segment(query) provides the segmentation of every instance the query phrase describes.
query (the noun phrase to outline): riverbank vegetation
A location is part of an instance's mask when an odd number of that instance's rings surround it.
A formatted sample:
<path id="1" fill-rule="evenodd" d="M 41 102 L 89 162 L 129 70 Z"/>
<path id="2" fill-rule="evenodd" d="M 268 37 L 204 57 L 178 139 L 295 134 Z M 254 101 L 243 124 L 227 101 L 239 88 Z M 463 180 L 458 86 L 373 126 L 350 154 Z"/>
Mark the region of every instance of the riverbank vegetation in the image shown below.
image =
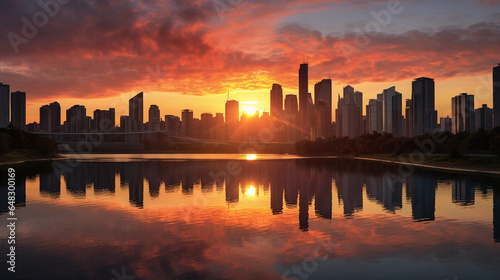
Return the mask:
<path id="1" fill-rule="evenodd" d="M 11 126 L 7 128 L 0 129 L 0 162 L 9 162 L 36 159 L 49 158 L 58 156 L 56 142 L 47 137 L 26 132 Z"/>

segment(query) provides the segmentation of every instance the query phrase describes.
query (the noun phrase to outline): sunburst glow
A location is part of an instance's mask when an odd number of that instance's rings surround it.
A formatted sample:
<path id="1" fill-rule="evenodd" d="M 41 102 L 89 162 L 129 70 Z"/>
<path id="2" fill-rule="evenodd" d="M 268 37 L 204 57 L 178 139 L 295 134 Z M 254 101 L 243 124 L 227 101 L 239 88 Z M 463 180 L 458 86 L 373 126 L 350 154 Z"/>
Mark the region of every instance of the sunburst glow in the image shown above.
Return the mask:
<path id="1" fill-rule="evenodd" d="M 255 154 L 247 154 L 246 156 L 246 160 L 255 160 L 257 159 L 257 155 Z"/>
<path id="2" fill-rule="evenodd" d="M 252 185 L 250 185 L 245 191 L 245 193 L 244 191 L 245 196 L 255 196 L 256 194 L 256 188 Z"/>

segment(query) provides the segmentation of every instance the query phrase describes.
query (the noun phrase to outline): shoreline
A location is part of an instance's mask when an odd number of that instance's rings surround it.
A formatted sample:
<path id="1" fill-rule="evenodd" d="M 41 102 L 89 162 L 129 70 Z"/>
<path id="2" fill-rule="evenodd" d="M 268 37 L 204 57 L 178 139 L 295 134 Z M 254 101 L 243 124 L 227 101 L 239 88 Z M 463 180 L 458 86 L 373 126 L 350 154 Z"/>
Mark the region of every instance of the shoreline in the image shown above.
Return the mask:
<path id="1" fill-rule="evenodd" d="M 66 159 L 66 157 L 59 157 L 55 158 L 47 158 L 29 159 L 14 161 L 12 161 L 0 162 L 0 166 L 9 165 L 14 165 L 26 163 L 33 162 L 34 162 L 53 161 Z"/>
<path id="2" fill-rule="evenodd" d="M 496 171 L 481 169 L 475 169 L 474 170 L 475 166 L 470 166 L 470 168 L 456 167 L 451 167 L 435 165 L 413 163 L 395 160 L 381 159 L 377 158 L 361 157 L 353 157 L 337 156 L 337 158 L 353 159 L 366 161 L 379 162 L 383 162 L 389 164 L 399 165 L 399 164 L 411 166 L 420 168 L 425 169 L 431 169 L 451 172 L 455 173 L 464 172 L 472 174 L 484 174 L 500 176 L 500 170 Z"/>

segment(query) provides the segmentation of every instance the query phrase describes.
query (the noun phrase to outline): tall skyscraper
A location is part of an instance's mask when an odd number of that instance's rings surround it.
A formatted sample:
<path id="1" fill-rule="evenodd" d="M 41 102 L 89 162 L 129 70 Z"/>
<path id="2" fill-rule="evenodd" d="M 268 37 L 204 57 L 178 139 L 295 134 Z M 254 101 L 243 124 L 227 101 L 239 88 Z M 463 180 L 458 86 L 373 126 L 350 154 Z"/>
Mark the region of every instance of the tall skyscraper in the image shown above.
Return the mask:
<path id="1" fill-rule="evenodd" d="M 440 131 L 443 132 L 452 132 L 452 119 L 447 116 L 448 117 L 440 118 L 440 122 L 439 127 L 440 125 Z"/>
<path id="2" fill-rule="evenodd" d="M 109 108 L 109 110 L 99 110 L 99 109 L 94 111 L 94 130 L 95 130 L 102 133 L 110 133 L 114 132 L 115 126 L 115 109 L 113 108 Z"/>
<path id="3" fill-rule="evenodd" d="M 495 67 L 493 69 L 493 110 L 494 120 L 493 127 L 499 127 L 500 125 L 500 63 Z"/>
<path id="4" fill-rule="evenodd" d="M 70 133 L 80 133 L 86 131 L 88 131 L 89 127 L 88 126 L 86 114 L 86 110 L 85 106 L 78 105 L 74 105 L 69 109 L 67 109 L 66 114 L 65 128 L 65 132 Z"/>
<path id="5" fill-rule="evenodd" d="M 367 133 L 371 133 L 375 132 L 382 133 L 383 131 L 383 102 L 380 100 L 374 99 L 370 99 L 368 104 L 366 108 L 367 119 L 368 125 L 367 123 L 368 129 Z"/>
<path id="6" fill-rule="evenodd" d="M 186 110 L 182 110 L 181 116 L 182 118 L 181 125 L 182 123 L 182 134 L 188 137 L 192 137 L 194 136 L 193 119 L 193 111 L 188 109 L 184 109 Z"/>
<path id="7" fill-rule="evenodd" d="M 475 131 L 474 96 L 466 93 L 461 94 L 452 98 L 452 133 L 467 132 L 474 133 Z"/>
<path id="8" fill-rule="evenodd" d="M 402 94 L 396 91 L 394 86 L 384 90 L 382 94 L 383 98 L 383 131 L 389 133 L 393 134 L 394 137 L 399 137 L 403 136 L 403 126 L 402 103 Z"/>
<path id="9" fill-rule="evenodd" d="M 486 131 L 490 131 L 493 127 L 492 123 L 493 121 L 493 111 L 491 108 L 487 107 L 487 104 L 483 104 L 482 107 L 475 110 L 475 131 L 479 130 L 481 128 L 485 129 Z"/>
<path id="10" fill-rule="evenodd" d="M 238 129 L 239 123 L 239 102 L 235 100 L 230 100 L 225 103 L 226 128 L 226 140 L 228 141 L 232 140 L 236 140 L 237 135 L 236 134 Z"/>
<path id="11" fill-rule="evenodd" d="M 283 91 L 281 85 L 277 84 L 273 84 L 270 94 L 270 112 L 272 117 L 281 118 L 283 115 Z"/>
<path id="12" fill-rule="evenodd" d="M 143 121 L 143 92 L 141 92 L 129 100 L 129 120 L 131 123 L 132 131 L 141 131 L 144 122 Z"/>
<path id="13" fill-rule="evenodd" d="M 286 129 L 286 137 L 287 141 L 291 141 L 293 142 L 299 140 L 299 134 L 298 136 L 299 130 L 298 131 L 299 123 L 299 114 L 297 96 L 295 95 L 286 95 L 285 100 L 285 106 L 284 110 L 287 124 Z"/>
<path id="14" fill-rule="evenodd" d="M 336 114 L 337 134 L 338 137 L 347 137 L 352 138 L 360 136 L 364 133 L 364 129 L 362 117 L 362 93 L 358 91 L 354 91 L 354 88 L 348 85 L 349 86 L 344 87 L 343 94 L 343 98 L 339 98 L 338 107 Z"/>
<path id="15" fill-rule="evenodd" d="M 15 91 L 17 92 L 12 92 L 11 97 L 11 121 L 14 127 L 16 127 L 22 130 L 26 130 L 26 92 L 25 92 Z"/>
<path id="16" fill-rule="evenodd" d="M 59 103 L 58 102 L 54 102 L 49 104 L 50 111 L 51 117 L 51 131 L 49 132 L 55 133 L 59 133 L 61 129 L 61 107 Z"/>
<path id="17" fill-rule="evenodd" d="M 214 138 L 213 119 L 213 115 L 210 113 L 202 113 L 201 116 L 201 138 L 204 139 L 212 139 Z"/>
<path id="18" fill-rule="evenodd" d="M 215 117 L 213 119 L 214 139 L 217 140 L 221 141 L 225 140 L 225 131 L 226 131 L 224 123 L 224 114 L 222 113 L 216 113 Z"/>
<path id="19" fill-rule="evenodd" d="M 412 137 L 414 136 L 413 125 L 414 121 L 413 120 L 413 107 L 412 100 L 410 99 L 406 99 L 405 113 L 406 118 L 405 119 L 405 126 L 404 124 L 405 132 L 405 137 Z"/>
<path id="20" fill-rule="evenodd" d="M 165 115 L 165 129 L 172 131 L 170 132 L 180 133 L 182 132 L 181 123 L 181 121 L 179 117 L 178 116 L 170 115 Z"/>
<path id="21" fill-rule="evenodd" d="M 309 127 L 308 122 L 309 113 L 308 112 L 308 92 L 309 94 L 308 85 L 308 65 L 309 64 L 305 63 L 300 65 L 299 72 L 299 111 L 301 122 L 302 129 L 303 128 Z"/>
<path id="22" fill-rule="evenodd" d="M 316 128 L 317 136 L 329 137 L 333 135 L 333 132 L 331 131 L 332 121 L 332 79 L 323 79 L 322 81 L 315 84 L 315 91 L 314 95 L 315 99 L 314 103 L 316 106 L 316 110 L 318 111 L 316 121 L 317 121 Z"/>
<path id="23" fill-rule="evenodd" d="M 161 123 L 160 110 L 158 106 L 156 105 L 150 105 L 150 107 L 148 113 L 148 130 L 155 131 L 159 131 L 161 128 Z"/>
<path id="24" fill-rule="evenodd" d="M 437 124 L 437 112 L 435 109 L 435 83 L 433 79 L 422 77 L 415 79 L 412 83 L 412 121 L 411 121 L 413 136 L 418 136 L 433 132 L 436 128 Z"/>
<path id="25" fill-rule="evenodd" d="M 5 128 L 9 125 L 10 121 L 10 86 L 6 84 L 0 83 L 0 128 Z"/>

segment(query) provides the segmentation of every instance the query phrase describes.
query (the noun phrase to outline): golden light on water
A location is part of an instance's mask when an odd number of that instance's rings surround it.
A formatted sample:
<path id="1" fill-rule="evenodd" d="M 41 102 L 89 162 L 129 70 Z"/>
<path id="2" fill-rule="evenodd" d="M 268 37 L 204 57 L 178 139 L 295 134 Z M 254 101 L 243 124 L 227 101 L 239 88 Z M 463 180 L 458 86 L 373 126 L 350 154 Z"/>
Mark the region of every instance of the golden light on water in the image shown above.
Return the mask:
<path id="1" fill-rule="evenodd" d="M 256 188 L 252 185 L 251 185 L 245 190 L 244 195 L 247 196 L 255 196 L 256 194 Z"/>
<path id="2" fill-rule="evenodd" d="M 247 154 L 246 156 L 246 160 L 255 160 L 257 159 L 257 155 L 255 154 Z"/>

